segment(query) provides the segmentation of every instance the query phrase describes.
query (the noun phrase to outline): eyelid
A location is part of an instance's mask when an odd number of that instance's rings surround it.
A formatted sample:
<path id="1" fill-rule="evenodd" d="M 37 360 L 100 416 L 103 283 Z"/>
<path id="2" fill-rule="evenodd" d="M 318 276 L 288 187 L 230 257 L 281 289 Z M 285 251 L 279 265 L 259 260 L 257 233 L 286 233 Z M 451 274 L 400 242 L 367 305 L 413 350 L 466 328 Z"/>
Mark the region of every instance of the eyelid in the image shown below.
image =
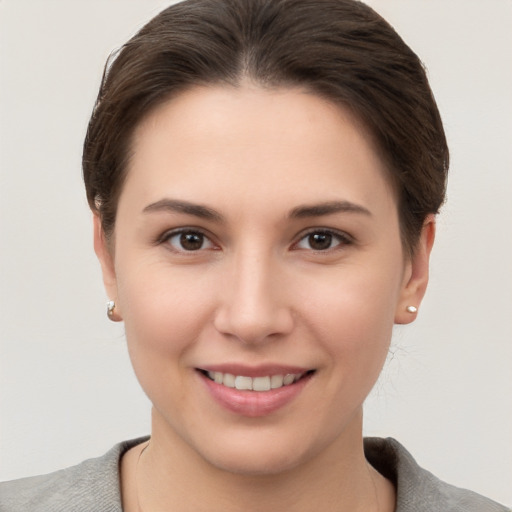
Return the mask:
<path id="1" fill-rule="evenodd" d="M 172 250 L 177 253 L 185 254 L 189 253 L 190 254 L 197 253 L 201 252 L 205 250 L 217 250 L 219 247 L 218 243 L 216 243 L 212 235 L 208 233 L 205 229 L 194 226 L 182 226 L 184 227 L 174 228 L 167 230 L 159 236 L 156 240 L 156 245 L 164 244 L 169 241 L 172 237 L 186 233 L 196 233 L 201 235 L 205 237 L 210 243 L 214 247 L 209 247 L 205 249 L 199 249 L 196 251 L 178 250 L 171 247 L 171 251 Z"/>
<path id="2" fill-rule="evenodd" d="M 322 250 L 308 249 L 311 251 L 319 253 L 326 253 L 338 249 L 355 243 L 354 237 L 347 233 L 336 229 L 323 227 L 313 227 L 301 232 L 296 238 L 296 241 L 292 244 L 292 248 L 296 248 L 299 250 L 309 250 L 297 248 L 298 244 L 307 237 L 311 235 L 316 233 L 327 234 L 331 235 L 336 238 L 341 242 L 335 246 L 326 250 Z"/>
<path id="3" fill-rule="evenodd" d="M 303 239 L 312 234 L 317 233 L 328 234 L 338 239 L 340 243 L 332 248 L 324 250 L 319 250 L 309 249 L 313 252 L 327 252 L 335 250 L 342 246 L 352 245 L 355 241 L 353 236 L 345 232 L 333 228 L 319 227 L 311 227 L 299 233 L 292 244 L 292 249 L 305 250 L 308 249 L 298 249 L 297 246 Z M 169 229 L 162 233 L 155 241 L 155 245 L 163 244 L 174 236 L 186 233 L 198 233 L 205 237 L 214 247 L 206 249 L 202 249 L 195 251 L 181 251 L 175 250 L 175 252 L 184 253 L 189 253 L 200 252 L 206 250 L 219 250 L 219 245 L 208 231 L 202 228 L 194 226 L 183 226 L 181 227 Z"/>

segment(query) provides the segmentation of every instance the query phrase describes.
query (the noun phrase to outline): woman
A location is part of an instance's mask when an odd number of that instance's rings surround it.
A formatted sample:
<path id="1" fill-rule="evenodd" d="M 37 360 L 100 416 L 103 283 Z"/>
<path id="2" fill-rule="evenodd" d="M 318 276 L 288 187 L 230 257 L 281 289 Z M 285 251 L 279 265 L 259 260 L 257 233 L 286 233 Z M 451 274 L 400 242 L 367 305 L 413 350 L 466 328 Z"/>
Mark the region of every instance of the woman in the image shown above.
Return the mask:
<path id="1" fill-rule="evenodd" d="M 444 198 L 448 154 L 441 121 L 420 61 L 387 24 L 365 5 L 350 1 L 196 0 L 171 7 L 155 18 L 125 46 L 106 72 L 84 146 L 83 166 L 88 199 L 94 214 L 95 250 L 101 263 L 111 321 L 124 321 L 129 351 L 137 377 L 153 405 L 151 438 L 121 444 L 102 458 L 56 474 L 8 484 L 2 488 L 2 510 L 203 510 L 310 510 L 315 506 L 330 510 L 506 510 L 501 505 L 443 483 L 419 468 L 403 447 L 393 440 L 362 439 L 362 404 L 377 379 L 388 350 L 393 325 L 414 321 L 427 286 L 429 259 L 435 232 L 435 216 Z"/>

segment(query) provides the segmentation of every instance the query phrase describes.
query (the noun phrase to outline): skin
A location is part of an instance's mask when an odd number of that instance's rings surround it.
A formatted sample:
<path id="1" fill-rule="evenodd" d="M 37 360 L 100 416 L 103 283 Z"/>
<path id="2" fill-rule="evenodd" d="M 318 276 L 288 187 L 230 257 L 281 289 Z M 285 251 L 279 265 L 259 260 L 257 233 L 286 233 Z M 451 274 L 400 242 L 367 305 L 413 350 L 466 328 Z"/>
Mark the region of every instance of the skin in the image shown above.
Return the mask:
<path id="1" fill-rule="evenodd" d="M 164 510 L 167 502 L 176 510 L 314 510 L 394 510 L 394 488 L 366 462 L 362 446 L 362 405 L 384 365 L 394 323 L 407 323 L 416 318 L 405 307 L 420 304 L 427 286 L 429 257 L 435 230 L 434 217 L 427 218 L 414 257 L 406 258 L 401 243 L 396 198 L 383 163 L 368 133 L 349 112 L 301 89 L 263 89 L 245 82 L 241 87 L 198 87 L 182 93 L 151 113 L 136 129 L 126 183 L 120 196 L 114 239 L 106 243 L 99 219 L 95 217 L 95 249 L 102 265 L 107 294 L 116 301 L 115 319 L 124 319 L 129 352 L 138 379 L 153 405 L 151 444 L 139 460 L 142 446 L 132 449 L 122 460 L 123 499 L 126 510 L 137 510 L 137 494 L 145 510 Z M 210 397 L 198 368 L 227 362 L 253 366 L 276 363 L 315 370 L 301 392 L 289 403 L 268 415 L 249 417 L 226 410 Z M 164 199 L 200 205 L 216 213 L 206 219 L 193 211 L 161 206 Z M 185 251 L 175 230 L 186 228 L 198 233 L 199 249 Z M 311 232 L 327 236 L 327 248 L 312 248 Z M 304 210 L 325 203 L 345 206 L 337 211 Z"/>

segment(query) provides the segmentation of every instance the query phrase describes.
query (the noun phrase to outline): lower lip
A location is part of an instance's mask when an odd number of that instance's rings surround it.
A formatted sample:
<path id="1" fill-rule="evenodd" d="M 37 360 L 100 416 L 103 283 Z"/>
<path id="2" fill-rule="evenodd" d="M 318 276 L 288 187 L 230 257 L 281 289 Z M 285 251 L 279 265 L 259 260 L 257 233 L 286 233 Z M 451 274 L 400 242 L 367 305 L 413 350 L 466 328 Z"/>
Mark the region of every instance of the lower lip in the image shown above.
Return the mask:
<path id="1" fill-rule="evenodd" d="M 282 408 L 291 402 L 299 395 L 311 378 L 313 374 L 308 374 L 292 384 L 284 386 L 280 388 L 267 391 L 251 391 L 239 390 L 219 384 L 210 379 L 203 374 L 199 373 L 212 397 L 223 407 L 231 412 L 248 417 L 259 417 L 268 415 Z"/>

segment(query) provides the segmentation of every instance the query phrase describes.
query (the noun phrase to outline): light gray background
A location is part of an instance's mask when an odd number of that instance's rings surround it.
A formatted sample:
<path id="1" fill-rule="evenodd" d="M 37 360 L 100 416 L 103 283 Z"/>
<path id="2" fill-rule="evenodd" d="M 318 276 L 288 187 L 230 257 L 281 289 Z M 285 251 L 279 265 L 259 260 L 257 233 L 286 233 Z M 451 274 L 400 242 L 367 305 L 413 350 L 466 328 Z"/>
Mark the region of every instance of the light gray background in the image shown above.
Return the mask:
<path id="1" fill-rule="evenodd" d="M 133 376 L 125 350 L 122 326 L 107 322 L 99 268 L 93 255 L 90 218 L 82 188 L 80 167 L 81 145 L 106 56 L 169 2 L 157 0 L 104 0 L 98 1 L 0 0 L 0 358 L 0 480 L 51 471 L 103 453 L 115 442 L 149 432 L 149 406 Z M 393 352 L 386 370 L 366 405 L 366 434 L 398 437 L 413 453 L 419 462 L 442 478 L 512 505 L 512 172 L 512 3 L 508 0 L 376 0 L 370 1 L 397 29 L 425 62 L 445 123 L 452 154 L 449 200 L 439 220 L 439 232 L 433 257 L 431 285 L 417 323 L 396 330 Z"/>

